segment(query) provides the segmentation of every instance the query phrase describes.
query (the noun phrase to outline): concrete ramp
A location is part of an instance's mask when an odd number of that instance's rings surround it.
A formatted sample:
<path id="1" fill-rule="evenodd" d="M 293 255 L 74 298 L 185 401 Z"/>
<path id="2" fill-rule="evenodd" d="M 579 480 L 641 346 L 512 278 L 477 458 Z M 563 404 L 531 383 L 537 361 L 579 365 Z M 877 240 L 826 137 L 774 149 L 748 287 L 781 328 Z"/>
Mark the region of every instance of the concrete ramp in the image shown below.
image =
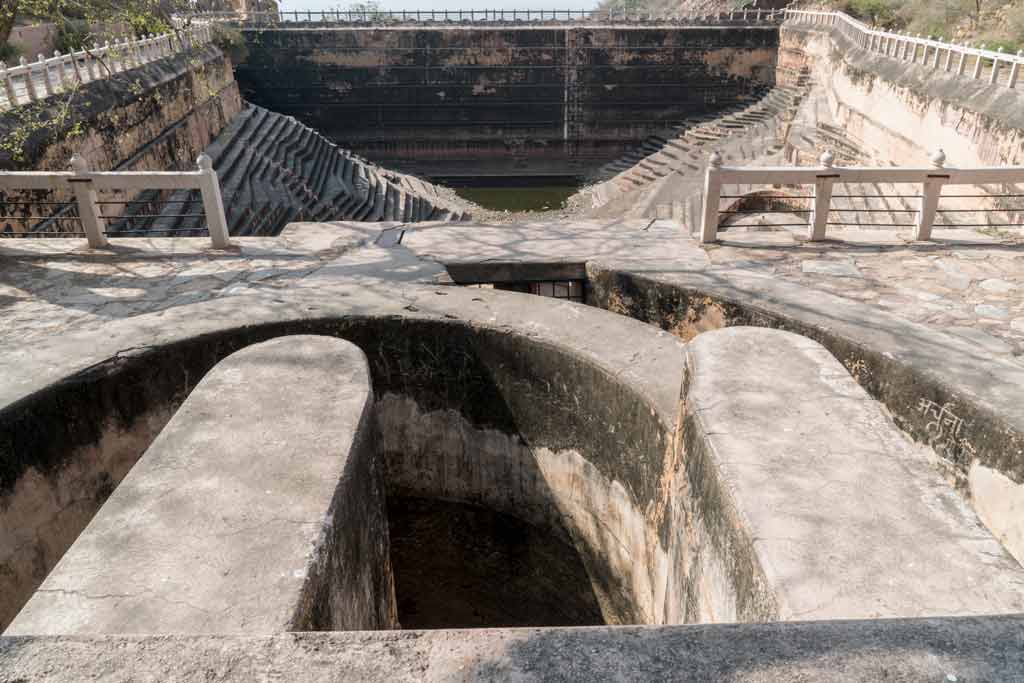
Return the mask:
<path id="1" fill-rule="evenodd" d="M 372 427 L 373 395 L 366 358 L 354 344 L 328 337 L 291 336 L 247 347 L 222 361 L 204 377 L 155 441 L 121 483 L 6 631 L 7 635 L 48 634 L 167 633 L 268 634 L 294 630 L 382 629 L 394 626 L 395 609 L 380 469 L 376 463 Z"/>
<path id="2" fill-rule="evenodd" d="M 688 389 L 684 389 L 684 433 L 686 466 L 699 525 L 706 535 L 706 546 L 696 552 L 691 574 L 707 597 L 702 613 L 703 621 L 798 620 L 998 614 L 1024 611 L 1024 572 L 981 522 L 952 486 L 940 477 L 927 454 L 899 431 L 881 406 L 857 384 L 845 367 L 815 341 L 783 331 L 736 327 L 699 335 L 687 348 Z"/>

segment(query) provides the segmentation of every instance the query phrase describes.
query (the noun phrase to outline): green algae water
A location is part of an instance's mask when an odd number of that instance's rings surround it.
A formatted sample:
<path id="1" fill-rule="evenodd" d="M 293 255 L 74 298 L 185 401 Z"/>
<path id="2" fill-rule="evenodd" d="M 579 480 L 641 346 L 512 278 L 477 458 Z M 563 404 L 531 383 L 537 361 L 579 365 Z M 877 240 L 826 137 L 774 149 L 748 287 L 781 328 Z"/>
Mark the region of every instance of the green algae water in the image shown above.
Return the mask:
<path id="1" fill-rule="evenodd" d="M 435 178 L 434 181 L 449 187 L 461 197 L 475 203 L 484 208 L 496 211 L 527 212 L 555 211 L 561 208 L 566 200 L 578 190 L 581 184 L 571 177 L 504 178 L 499 177 L 461 178 Z"/>

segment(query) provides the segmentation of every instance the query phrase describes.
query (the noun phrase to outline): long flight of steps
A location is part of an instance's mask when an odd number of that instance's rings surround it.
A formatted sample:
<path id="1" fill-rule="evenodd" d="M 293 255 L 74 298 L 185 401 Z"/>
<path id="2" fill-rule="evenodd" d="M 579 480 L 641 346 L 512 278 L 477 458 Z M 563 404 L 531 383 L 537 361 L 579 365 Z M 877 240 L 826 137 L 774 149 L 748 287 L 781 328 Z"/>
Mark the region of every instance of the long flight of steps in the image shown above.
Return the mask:
<path id="1" fill-rule="evenodd" d="M 290 221 L 461 221 L 470 219 L 470 204 L 460 200 L 449 191 L 409 175 L 383 169 L 335 145 L 298 120 L 249 104 L 221 133 L 207 149 L 219 177 L 230 235 L 275 235 Z M 113 234 L 129 225 L 134 230 L 148 234 L 200 234 L 203 227 L 202 202 L 196 191 L 181 191 L 152 202 L 162 206 L 161 215 L 144 222 L 127 214 L 124 220 L 110 227 Z M 135 213 L 152 212 L 152 207 L 138 202 Z"/>
<path id="2" fill-rule="evenodd" d="M 639 147 L 601 169 L 598 175 L 608 178 L 583 190 L 578 197 L 578 205 L 594 210 L 614 203 L 616 211 L 623 209 L 626 203 L 636 204 L 640 200 L 639 194 L 670 175 L 697 176 L 702 174 L 711 152 L 717 150 L 731 163 L 740 165 L 779 151 L 775 135 L 764 135 L 763 131 L 770 128 L 773 132 L 791 120 L 810 87 L 808 75 L 805 70 L 794 77 L 792 83 L 763 89 L 753 101 L 745 102 L 726 111 L 694 118 L 677 125 L 665 135 L 648 137 Z"/>

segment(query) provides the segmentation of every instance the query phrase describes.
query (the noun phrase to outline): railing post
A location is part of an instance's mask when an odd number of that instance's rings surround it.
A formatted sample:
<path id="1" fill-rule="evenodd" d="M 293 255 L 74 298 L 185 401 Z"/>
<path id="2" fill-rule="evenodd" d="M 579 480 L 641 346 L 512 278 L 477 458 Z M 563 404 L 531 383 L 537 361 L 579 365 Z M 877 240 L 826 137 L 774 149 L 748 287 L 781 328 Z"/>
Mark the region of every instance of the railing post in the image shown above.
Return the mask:
<path id="1" fill-rule="evenodd" d="M 50 77 L 50 69 L 45 57 L 41 52 L 37 56 L 37 61 L 41 64 L 44 86 L 44 91 L 46 98 L 54 94 L 51 86 Z"/>
<path id="2" fill-rule="evenodd" d="M 966 73 L 967 53 L 966 48 L 968 47 L 966 43 L 963 45 L 959 46 L 959 57 L 957 71 L 957 76 L 962 76 Z"/>
<path id="3" fill-rule="evenodd" d="M 1002 62 L 998 58 L 993 60 L 992 72 L 990 76 L 989 83 L 993 85 L 998 84 L 998 78 Z M 1003 51 L 1003 47 L 999 47 L 997 51 L 1001 54 Z"/>
<path id="4" fill-rule="evenodd" d="M 829 172 L 834 162 L 834 154 L 827 150 L 820 158 L 820 162 L 823 168 L 824 172 L 817 175 L 810 225 L 809 241 L 820 241 L 825 239 L 830 208 L 833 185 L 838 174 Z"/>
<path id="5" fill-rule="evenodd" d="M 97 195 L 92 186 L 92 179 L 88 177 L 88 162 L 77 154 L 70 159 L 70 165 L 76 176 L 68 179 L 75 196 L 82 225 L 87 237 L 88 243 L 91 248 L 102 248 L 108 244 L 105 232 L 105 225 L 97 203 Z"/>
<path id="6" fill-rule="evenodd" d="M 925 241 L 930 240 L 942 187 L 950 176 L 937 173 L 929 174 L 923 184 L 920 208 L 915 221 L 916 226 L 915 239 L 919 241 Z M 932 166 L 938 170 L 942 170 L 946 159 L 945 153 L 940 148 L 931 158 Z"/>
<path id="7" fill-rule="evenodd" d="M 92 54 L 87 61 L 89 72 L 89 80 L 92 81 L 98 80 L 101 76 L 101 65 L 99 57 L 100 46 L 96 43 L 93 44 Z"/>
<path id="8" fill-rule="evenodd" d="M 219 249 L 227 248 L 230 244 L 226 220 L 218 178 L 211 159 L 206 153 L 199 155 L 196 162 L 200 172 L 200 186 L 209 235 L 214 248 Z"/>
<path id="9" fill-rule="evenodd" d="M 60 85 L 61 91 L 63 92 L 67 91 L 68 87 L 67 77 L 65 65 L 65 61 L 59 50 L 54 50 L 53 58 L 59 72 L 57 81 Z"/>
<path id="10" fill-rule="evenodd" d="M 5 62 L 0 61 L 0 78 L 2 78 L 7 99 L 10 107 L 14 107 L 18 105 L 18 102 L 14 85 L 13 80 L 7 69 Z"/>
<path id="11" fill-rule="evenodd" d="M 1020 65 L 1021 59 L 1024 58 L 1024 51 L 1018 51 L 1016 60 L 1014 60 L 1012 64 L 1007 87 L 1013 89 L 1015 88 L 1019 77 Z"/>
<path id="12" fill-rule="evenodd" d="M 83 50 L 82 52 L 83 62 L 80 69 L 77 57 L 75 55 L 74 50 L 70 53 L 73 72 L 75 76 L 76 85 L 81 85 L 88 81 L 88 53 Z M 83 70 L 86 74 L 83 76 Z"/>
<path id="13" fill-rule="evenodd" d="M 33 102 L 39 100 L 33 77 L 31 68 L 28 63 L 26 58 L 24 56 L 19 59 L 19 66 L 24 67 L 23 76 L 26 82 L 26 91 L 30 101 Z"/>
<path id="14" fill-rule="evenodd" d="M 719 208 L 721 192 L 721 178 L 722 156 L 717 152 L 713 152 L 710 157 L 706 172 L 704 192 L 704 207 L 700 243 L 705 244 L 716 242 L 719 217 Z"/>
<path id="15" fill-rule="evenodd" d="M 984 63 L 983 58 L 980 53 L 976 56 L 976 60 L 975 67 L 973 73 L 973 79 L 980 79 Z M 985 50 L 985 44 L 982 44 L 978 50 Z"/>

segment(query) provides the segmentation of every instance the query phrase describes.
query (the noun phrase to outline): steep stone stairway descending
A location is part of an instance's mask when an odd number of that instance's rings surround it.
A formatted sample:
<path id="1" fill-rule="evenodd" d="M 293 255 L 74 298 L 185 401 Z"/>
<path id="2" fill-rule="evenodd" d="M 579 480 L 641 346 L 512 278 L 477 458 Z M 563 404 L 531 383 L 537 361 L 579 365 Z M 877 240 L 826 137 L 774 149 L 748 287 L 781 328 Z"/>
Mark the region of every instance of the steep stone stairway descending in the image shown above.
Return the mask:
<path id="1" fill-rule="evenodd" d="M 229 229 L 232 235 L 275 235 L 291 221 L 468 221 L 470 205 L 444 189 L 414 177 L 381 168 L 335 145 L 298 120 L 249 104 L 205 151 L 212 157 L 219 177 Z M 161 216 L 140 221 L 147 205 L 141 203 L 111 230 L 115 232 L 129 224 L 132 230 L 149 234 L 196 234 L 203 228 L 202 204 L 197 192 L 181 191 L 160 199 L 152 196 L 153 204 L 162 204 Z"/>
<path id="2" fill-rule="evenodd" d="M 628 151 L 618 158 L 602 166 L 590 175 L 590 180 L 594 182 L 603 182 L 613 179 L 617 176 L 640 170 L 644 163 L 652 164 L 652 158 L 661 152 L 672 155 L 670 142 L 689 130 L 707 123 L 713 122 L 729 114 L 741 112 L 765 97 L 771 88 L 765 87 L 755 90 L 752 95 L 719 112 L 694 116 L 689 118 L 659 134 L 650 135 L 638 146 Z"/>
<path id="3" fill-rule="evenodd" d="M 801 71 L 788 80 L 789 84 L 763 89 L 757 99 L 715 116 L 695 118 L 678 126 L 666 136 L 651 136 L 637 149 L 603 168 L 604 173 L 615 172 L 612 177 L 581 191 L 573 201 L 585 211 L 600 215 L 626 210 L 658 218 L 660 213 L 680 213 L 669 206 L 660 207 L 653 197 L 645 199 L 643 194 L 654 190 L 671 176 L 701 179 L 706 162 L 712 151 L 719 151 L 728 163 L 741 164 L 778 153 L 783 147 L 776 141 L 786 137 L 778 132 L 789 124 L 810 87 L 807 71 Z"/>

